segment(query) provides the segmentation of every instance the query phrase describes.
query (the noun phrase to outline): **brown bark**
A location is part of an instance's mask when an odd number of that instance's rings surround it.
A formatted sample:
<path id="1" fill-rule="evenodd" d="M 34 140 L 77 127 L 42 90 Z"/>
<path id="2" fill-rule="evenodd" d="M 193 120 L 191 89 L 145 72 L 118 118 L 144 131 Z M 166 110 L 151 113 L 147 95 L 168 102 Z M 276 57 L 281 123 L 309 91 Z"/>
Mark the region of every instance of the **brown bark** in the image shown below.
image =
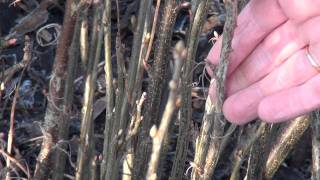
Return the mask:
<path id="1" fill-rule="evenodd" d="M 168 67 L 169 62 L 167 57 L 171 43 L 172 33 L 178 10 L 178 7 L 180 0 L 166 0 L 164 6 L 163 17 L 161 20 L 159 34 L 157 38 L 155 50 L 154 61 L 151 78 L 151 81 L 148 88 L 147 99 L 146 107 L 144 111 L 144 119 L 142 122 L 142 129 L 139 135 L 137 145 L 138 149 L 137 149 L 135 161 L 134 174 L 133 179 L 141 179 L 145 178 L 145 174 L 147 170 L 147 165 L 149 160 L 151 149 L 151 139 L 147 136 L 149 136 L 149 130 L 153 124 L 159 124 L 159 108 L 163 93 L 163 89 L 167 87 L 166 79 L 167 81 L 166 74 Z"/>
<path id="2" fill-rule="evenodd" d="M 64 92 L 64 87 L 66 76 L 68 61 L 68 51 L 71 44 L 76 18 L 75 16 L 72 16 L 72 9 L 71 7 L 74 0 L 67 0 L 66 5 L 64 19 L 61 36 L 58 42 L 55 60 L 49 88 L 48 103 L 45 117 L 42 129 L 44 137 L 40 152 L 37 159 L 36 170 L 35 169 L 34 179 L 39 180 L 44 180 L 48 179 L 50 167 L 51 167 L 50 160 L 54 149 L 52 147 L 56 145 L 58 138 L 58 126 L 63 118 L 63 113 L 62 108 Z"/>

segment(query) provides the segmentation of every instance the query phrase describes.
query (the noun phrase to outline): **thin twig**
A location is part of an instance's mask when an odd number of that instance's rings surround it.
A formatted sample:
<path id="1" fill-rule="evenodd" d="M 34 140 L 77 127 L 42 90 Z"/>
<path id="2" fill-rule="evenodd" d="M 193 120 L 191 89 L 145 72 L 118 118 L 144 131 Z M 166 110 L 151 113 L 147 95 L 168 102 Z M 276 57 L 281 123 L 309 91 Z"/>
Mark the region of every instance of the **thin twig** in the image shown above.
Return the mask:
<path id="1" fill-rule="evenodd" d="M 150 56 L 153 43 L 155 35 L 157 22 L 158 22 L 158 18 L 160 7 L 161 0 L 157 0 L 156 8 L 155 10 L 154 17 L 152 25 L 152 28 L 150 38 L 147 49 L 147 51 L 146 55 L 143 60 L 145 68 L 148 70 L 150 68 L 148 62 Z"/>
<path id="2" fill-rule="evenodd" d="M 257 140 L 252 146 L 250 152 L 249 160 L 248 161 L 247 170 L 245 178 L 247 180 L 253 180 L 262 179 L 263 172 L 268 153 L 269 153 L 269 148 L 270 144 L 268 140 L 270 136 L 271 124 L 266 124 L 261 135 Z"/>
<path id="3" fill-rule="evenodd" d="M 139 60 L 137 70 L 137 75 L 136 75 L 134 88 L 132 91 L 131 100 L 129 103 L 133 106 L 134 103 L 141 94 L 143 78 L 144 76 L 144 71 L 145 69 L 148 73 L 148 69 L 145 68 L 144 59 L 145 55 L 146 56 L 148 45 L 152 39 L 151 39 L 149 31 L 150 31 L 151 27 L 151 20 L 152 16 L 151 11 L 152 13 L 152 8 L 153 2 L 148 0 L 146 14 L 144 25 L 143 36 L 142 44 L 140 52 Z"/>
<path id="4" fill-rule="evenodd" d="M 23 69 L 19 78 L 19 81 L 16 88 L 15 93 L 12 104 L 11 108 L 10 119 L 10 125 L 8 134 L 7 149 L 8 154 L 11 154 L 12 152 L 13 143 L 14 133 L 14 126 L 15 114 L 15 110 L 17 102 L 17 100 L 19 96 L 19 91 L 22 80 L 24 73 L 27 68 L 27 67 L 31 61 L 32 57 L 32 51 L 33 45 L 31 40 L 27 35 L 25 38 L 25 43 L 23 60 L 22 60 L 24 65 Z M 10 159 L 7 159 L 7 168 L 10 168 Z M 10 172 L 8 172 L 6 178 L 6 179 L 10 179 Z"/>
<path id="5" fill-rule="evenodd" d="M 125 160 L 123 164 L 123 171 L 122 180 L 131 180 L 132 178 L 132 171 L 134 160 L 134 149 L 132 139 L 133 138 L 138 134 L 138 132 L 141 122 L 143 119 L 142 115 L 141 115 L 143 103 L 145 102 L 146 98 L 146 92 L 142 93 L 140 100 L 136 102 L 137 106 L 136 115 L 132 117 L 129 129 L 124 141 L 123 142 L 119 147 L 119 148 L 121 152 L 121 146 L 127 145 L 126 149 L 125 156 L 124 155 Z"/>
<path id="6" fill-rule="evenodd" d="M 172 171 L 169 179 L 175 180 L 183 179 L 182 178 L 184 172 L 184 168 L 182 168 L 185 164 L 187 154 L 188 142 L 188 136 L 190 133 L 190 126 L 192 111 L 192 95 L 191 97 L 192 88 L 191 84 L 193 79 L 193 72 L 194 64 L 198 47 L 200 34 L 206 18 L 207 14 L 207 6 L 208 0 L 198 1 L 193 3 L 197 4 L 196 11 L 195 15 L 191 18 L 192 22 L 188 37 L 187 52 L 186 62 L 183 69 L 184 69 L 182 80 L 182 106 L 180 111 L 181 117 L 180 115 L 179 131 L 176 151 Z"/>
<path id="7" fill-rule="evenodd" d="M 108 180 L 115 180 L 118 178 L 120 170 L 119 169 L 119 164 L 118 159 L 119 159 L 117 151 L 117 144 L 118 146 L 117 139 L 118 133 L 120 130 L 121 112 L 121 108 L 124 100 L 125 92 L 125 83 L 124 60 L 123 49 L 121 41 L 120 26 L 120 17 L 119 0 L 116 0 L 117 19 L 117 23 L 116 46 L 117 69 L 117 79 L 118 85 L 117 89 L 115 93 L 116 94 L 114 116 L 114 120 L 110 122 L 110 128 L 109 147 L 107 150 L 107 156 L 110 156 L 107 158 L 106 165 L 106 169 L 103 175 L 103 179 Z"/>
<path id="8" fill-rule="evenodd" d="M 104 44 L 105 62 L 104 71 L 105 69 L 106 91 L 106 120 L 104 134 L 104 141 L 103 156 L 102 158 L 100 178 L 101 180 L 105 179 L 106 171 L 107 173 L 107 168 L 106 164 L 108 161 L 108 156 L 109 158 L 108 152 L 110 152 L 111 144 L 110 142 L 112 137 L 112 130 L 114 118 L 113 114 L 114 104 L 114 93 L 112 79 L 113 79 L 112 74 L 111 53 L 111 0 L 105 0 L 104 2 L 105 8 L 103 13 L 104 35 Z"/>
<path id="9" fill-rule="evenodd" d="M 134 103 L 137 97 L 137 92 L 139 92 L 139 87 L 141 87 L 142 81 L 139 81 L 140 76 L 142 67 L 142 59 L 141 55 L 143 48 L 144 37 L 147 33 L 147 29 L 145 28 L 145 24 L 147 20 L 146 16 L 150 11 L 152 3 L 146 0 L 141 0 L 140 3 L 138 15 L 138 22 L 136 27 L 134 31 L 134 37 L 131 54 L 130 61 L 128 76 L 128 83 L 126 84 L 127 90 L 124 98 L 122 103 L 120 121 L 120 129 L 127 129 L 128 124 L 129 120 L 128 111 L 130 105 L 134 107 Z"/>
<path id="10" fill-rule="evenodd" d="M 89 55 L 87 71 L 85 87 L 84 98 L 82 112 L 82 117 L 80 137 L 80 141 L 77 160 L 76 180 L 90 179 L 92 175 L 90 170 L 92 167 L 92 161 L 94 149 L 93 136 L 93 117 L 92 119 L 93 105 L 94 93 L 96 88 L 97 68 L 98 63 L 100 59 L 101 54 L 101 50 L 103 38 L 103 14 L 104 6 L 101 0 L 93 3 L 94 16 L 93 23 L 92 37 L 91 39 Z"/>
<path id="11" fill-rule="evenodd" d="M 8 159 L 19 167 L 25 174 L 26 176 L 27 174 L 28 180 L 31 176 L 28 170 L 17 160 L 13 157 L 11 156 L 2 149 L 0 149 L 0 155 L 1 153 L 4 157 L 5 156 L 6 159 Z"/>
<path id="12" fill-rule="evenodd" d="M 136 78 L 138 67 L 138 61 L 140 53 L 143 40 L 143 36 L 144 32 L 143 30 L 146 16 L 148 8 L 148 4 L 149 4 L 147 0 L 141 0 L 140 3 L 139 11 L 138 16 L 138 22 L 136 31 L 134 31 L 134 39 L 132 47 L 132 51 L 131 54 L 129 71 L 128 76 L 129 80 L 128 81 L 128 97 L 130 103 L 131 101 L 132 94 L 134 87 Z"/>
<path id="13" fill-rule="evenodd" d="M 234 160 L 232 173 L 230 179 L 231 180 L 238 180 L 239 178 L 239 170 L 242 163 L 245 157 L 249 152 L 251 147 L 262 134 L 264 132 L 266 125 L 267 124 L 263 122 L 259 124 L 259 128 L 255 131 L 252 131 L 256 129 L 257 128 L 248 126 L 244 129 L 246 129 L 245 136 L 239 138 L 239 143 L 235 151 L 234 152 Z"/>
<path id="14" fill-rule="evenodd" d="M 169 126 L 171 121 L 173 112 L 176 108 L 176 102 L 179 92 L 179 83 L 181 71 L 181 68 L 185 60 L 187 51 L 186 50 L 182 42 L 178 42 L 173 53 L 175 65 L 174 73 L 172 79 L 169 83 L 170 92 L 169 96 L 162 119 L 158 130 L 155 125 L 154 125 L 150 131 L 150 135 L 153 139 L 152 152 L 147 173 L 146 178 L 148 180 L 156 180 L 157 178 L 157 172 L 162 144 L 168 130 L 168 126 Z"/>
<path id="15" fill-rule="evenodd" d="M 147 46 L 150 40 L 150 34 L 149 32 L 151 28 L 151 21 L 150 23 L 153 1 L 141 1 L 140 3 L 137 27 L 134 31 L 135 38 L 133 43 L 139 43 L 140 47 L 138 59 L 134 60 L 137 63 L 131 63 L 130 65 L 136 64 L 136 67 L 129 67 L 131 71 L 130 70 L 128 75 L 129 79 L 127 96 L 125 97 L 121 111 L 121 118 L 122 126 L 121 124 L 122 129 L 126 129 L 128 125 L 127 121 L 131 118 L 127 118 L 129 105 L 132 107 L 131 111 L 135 113 L 135 108 L 134 103 L 141 94 L 144 71 L 143 58 L 145 57 Z M 125 154 L 124 158 L 127 160 L 123 162 L 123 177 L 122 175 L 123 180 L 132 180 L 132 171 L 134 156 L 134 147 L 131 140 L 126 147 Z M 142 42 L 134 41 L 139 37 L 142 32 Z M 131 119 L 133 120 L 136 118 L 134 114 Z M 143 30 L 138 26 L 143 26 Z M 135 77 L 131 77 L 135 73 L 136 75 Z M 132 54 L 130 58 L 133 58 Z M 129 82 L 133 80 L 135 82 Z M 132 51 L 135 49 L 133 47 Z"/>

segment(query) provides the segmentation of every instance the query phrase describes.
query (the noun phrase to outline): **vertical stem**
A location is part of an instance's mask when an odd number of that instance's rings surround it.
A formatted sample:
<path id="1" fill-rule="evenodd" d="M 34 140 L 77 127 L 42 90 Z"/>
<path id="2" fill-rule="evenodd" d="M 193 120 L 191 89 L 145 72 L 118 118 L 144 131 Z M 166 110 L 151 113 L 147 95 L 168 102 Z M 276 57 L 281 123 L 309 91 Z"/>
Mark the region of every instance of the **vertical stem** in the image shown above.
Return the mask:
<path id="1" fill-rule="evenodd" d="M 148 62 L 150 55 L 153 44 L 154 39 L 156 30 L 157 23 L 159 15 L 160 6 L 161 2 L 161 0 L 157 0 L 155 12 L 153 21 L 152 26 L 151 34 L 150 36 L 150 40 L 148 45 L 146 55 L 142 58 L 145 58 L 142 60 L 146 63 Z"/>
<path id="2" fill-rule="evenodd" d="M 228 58 L 231 51 L 231 43 L 236 23 L 237 11 L 237 0 L 226 0 L 225 5 L 227 13 L 226 18 L 226 22 L 224 28 L 224 34 L 222 42 L 222 47 L 220 59 L 220 63 L 216 70 L 215 77 L 211 82 L 211 86 L 216 87 L 216 97 L 215 102 L 211 101 L 210 97 L 207 98 L 206 107 L 203 124 L 201 130 L 200 135 L 197 140 L 196 151 L 193 166 L 197 166 L 192 170 L 192 179 L 194 180 L 202 178 L 205 179 L 210 179 L 213 173 L 215 167 L 219 158 L 220 151 L 220 147 L 224 131 L 225 121 L 223 117 L 222 110 L 222 106 L 224 99 L 224 88 L 228 63 Z M 208 139 L 211 135 L 212 139 Z M 208 143 L 210 140 L 210 145 Z"/>
<path id="3" fill-rule="evenodd" d="M 71 7 L 75 0 L 67 0 L 62 31 L 57 47 L 56 56 L 52 74 L 51 77 L 49 89 L 48 103 L 46 111 L 44 123 L 42 128 L 44 136 L 40 152 L 37 159 L 36 169 L 34 175 L 34 180 L 44 180 L 48 179 L 49 171 L 51 166 L 50 161 L 53 150 L 53 146 L 57 143 L 58 129 L 58 123 L 59 125 L 63 115 L 62 107 L 63 109 L 63 101 L 64 87 L 66 76 L 68 61 L 68 50 L 70 46 L 72 39 L 75 24 L 76 20 L 76 16 L 73 16 Z"/>
<path id="4" fill-rule="evenodd" d="M 90 171 L 91 176 L 89 180 L 95 180 L 99 179 L 97 177 L 97 158 L 96 155 L 93 159 L 92 157 L 90 164 L 91 162 L 91 166 Z"/>
<path id="5" fill-rule="evenodd" d="M 143 118 L 141 115 L 143 103 L 144 103 L 146 97 L 146 93 L 144 92 L 143 92 L 140 99 L 136 101 L 136 111 L 135 115 L 133 115 L 131 120 L 129 129 L 125 138 L 124 142 L 127 142 L 127 147 L 125 154 L 125 158 L 123 164 L 123 171 L 122 180 L 131 180 L 132 178 L 132 173 L 134 164 L 134 148 L 132 139 L 136 136 L 139 130 L 140 124 Z"/>
<path id="6" fill-rule="evenodd" d="M 148 46 L 151 42 L 149 42 L 154 40 L 151 38 L 150 37 L 150 32 L 149 34 L 151 24 L 151 20 L 152 14 L 151 15 L 152 9 L 152 1 L 148 1 L 145 20 L 144 25 L 143 37 L 142 41 L 143 43 L 141 47 L 140 54 L 137 66 L 137 75 L 136 75 L 134 87 L 132 91 L 131 100 L 130 104 L 132 104 L 133 105 L 136 100 L 136 98 L 140 96 L 141 95 L 141 91 L 142 81 L 144 70 L 144 59 L 146 55 Z"/>
<path id="7" fill-rule="evenodd" d="M 267 139 L 270 137 L 271 124 L 266 124 L 265 128 L 262 131 L 262 135 L 258 138 L 256 144 L 255 142 L 251 148 L 248 163 L 247 170 L 245 179 L 248 180 L 258 180 L 262 179 L 262 178 L 264 167 L 269 149 L 270 144 Z"/>
<path id="8" fill-rule="evenodd" d="M 128 86 L 127 91 L 123 99 L 123 101 L 121 109 L 120 124 L 120 128 L 125 129 L 127 128 L 129 118 L 128 114 L 129 104 L 132 105 L 135 101 L 136 95 L 132 94 L 135 92 L 137 75 L 139 75 L 138 72 L 141 66 L 140 56 L 142 47 L 145 23 L 146 19 L 146 15 L 148 11 L 148 5 L 152 5 L 147 1 L 149 0 L 140 0 L 140 3 L 138 17 L 138 22 L 136 30 L 134 32 L 134 38 L 133 42 L 131 55 L 130 59 L 130 63 L 128 75 Z M 150 6 L 149 10 L 152 7 Z"/>
<path id="9" fill-rule="evenodd" d="M 74 29 L 74 33 L 71 45 L 68 54 L 69 61 L 68 64 L 67 76 L 65 86 L 64 98 L 63 103 L 63 120 L 58 125 L 58 141 L 65 142 L 67 141 L 69 134 L 69 128 L 70 118 L 72 111 L 73 92 L 74 88 L 73 89 L 73 84 L 75 77 L 75 72 L 79 56 L 79 46 L 80 40 L 79 42 L 80 30 L 80 22 L 79 17 L 77 20 Z M 66 160 L 66 156 L 64 151 L 60 150 L 61 149 L 66 151 L 67 145 L 62 143 L 57 145 L 61 147 L 55 153 L 53 180 L 62 180 L 64 177 L 64 172 Z M 77 12 L 77 16 L 78 18 L 78 14 Z"/>
<path id="10" fill-rule="evenodd" d="M 179 42 L 178 42 L 176 46 L 176 55 L 174 55 L 175 59 L 175 66 L 174 73 L 172 79 L 169 83 L 170 92 L 169 96 L 158 131 L 155 125 L 153 127 L 150 132 L 150 134 L 153 140 L 152 151 L 152 152 L 147 173 L 146 178 L 148 180 L 155 180 L 159 177 L 157 177 L 157 172 L 162 144 L 167 132 L 168 132 L 169 127 L 172 117 L 172 115 L 176 108 L 176 101 L 178 96 L 179 88 L 179 84 L 181 69 L 184 59 L 186 55 L 186 51 L 182 45 L 179 45 L 183 43 Z"/>
<path id="11" fill-rule="evenodd" d="M 278 169 L 283 161 L 287 156 L 292 149 L 296 144 L 310 124 L 310 118 L 307 116 L 302 116 L 300 117 L 295 119 L 288 123 L 286 127 L 284 129 L 280 136 L 277 140 L 277 142 L 272 148 L 268 157 L 266 164 L 266 168 L 264 173 L 264 177 L 267 179 L 272 179 L 275 173 Z"/>
<path id="12" fill-rule="evenodd" d="M 83 8 L 85 9 L 81 11 L 83 12 L 80 12 L 81 23 L 80 38 L 80 53 L 82 65 L 84 70 L 86 71 L 86 69 L 88 61 L 88 47 L 89 49 L 88 41 L 89 43 L 88 30 L 89 25 L 88 22 L 88 8 Z M 84 1 L 86 0 L 81 0 Z"/>
<path id="13" fill-rule="evenodd" d="M 93 28 L 90 49 L 89 53 L 88 66 L 87 70 L 83 105 L 82 112 L 82 117 L 80 137 L 80 141 L 78 153 L 77 166 L 76 179 L 79 180 L 86 179 L 90 179 L 91 175 L 90 171 L 94 148 L 93 135 L 93 117 L 92 119 L 93 103 L 94 93 L 96 84 L 97 70 L 97 66 L 100 59 L 103 33 L 102 26 L 103 28 L 102 19 L 103 5 L 101 5 L 101 0 L 93 4 L 94 13 Z"/>
<path id="14" fill-rule="evenodd" d="M 103 159 L 101 165 L 101 175 L 100 179 L 103 180 L 106 174 L 107 168 L 106 164 L 108 160 L 108 152 L 110 152 L 111 144 L 112 131 L 114 116 L 113 117 L 114 100 L 114 96 L 112 78 L 112 74 L 111 53 L 111 0 L 106 0 L 104 1 L 105 5 L 105 8 L 103 14 L 104 36 L 104 44 L 105 62 L 105 66 L 104 68 L 105 72 L 106 88 L 106 117 L 104 134 L 104 138 Z"/>
<path id="15" fill-rule="evenodd" d="M 147 101 L 144 112 L 145 112 L 144 120 L 142 122 L 142 129 L 138 137 L 137 147 L 139 147 L 136 152 L 135 164 L 134 171 L 134 179 L 141 179 L 145 178 L 145 173 L 147 169 L 147 163 L 149 158 L 150 150 L 150 143 L 148 133 L 150 129 L 152 124 L 159 124 L 158 115 L 159 117 L 159 108 L 162 97 L 163 89 L 167 86 L 166 79 L 166 73 L 168 66 L 168 62 L 167 55 L 169 51 L 171 44 L 172 33 L 178 10 L 178 6 L 181 0 L 166 0 L 164 6 L 164 10 L 160 25 L 160 29 L 159 31 L 155 49 L 153 69 L 151 77 L 151 81 L 148 88 L 148 94 Z"/>
<path id="16" fill-rule="evenodd" d="M 131 99 L 132 94 L 134 87 L 137 74 L 139 60 L 140 52 L 143 40 L 144 28 L 144 27 L 146 16 L 148 9 L 148 0 L 140 0 L 139 12 L 138 17 L 138 22 L 136 31 L 134 31 L 134 40 L 133 42 L 131 55 L 130 62 L 128 87 L 128 91 L 129 99 Z"/>
<path id="17" fill-rule="evenodd" d="M 312 179 L 315 180 L 319 180 L 320 178 L 320 111 L 318 110 L 316 111 L 314 111 L 311 116 L 312 120 Z"/>
<path id="18" fill-rule="evenodd" d="M 135 81 L 133 87 L 132 92 L 129 90 L 131 101 L 129 102 L 132 106 L 137 99 L 137 97 L 141 96 L 142 92 L 142 81 L 144 73 L 144 66 L 143 61 L 146 54 L 147 48 L 149 46 L 147 46 L 150 40 L 150 34 L 149 32 L 151 27 L 151 23 L 152 13 L 151 15 L 153 1 L 147 1 L 146 6 L 145 13 L 144 26 L 143 31 L 142 42 L 139 57 L 137 66 L 136 73 L 136 77 L 131 79 L 135 79 Z M 130 140 L 127 145 L 126 148 L 124 156 L 123 167 L 123 174 L 122 179 L 125 180 L 131 180 L 132 178 L 132 169 L 134 165 L 134 149 L 132 141 Z M 135 106 L 133 106 L 132 112 L 137 112 Z M 128 108 L 128 104 L 124 104 L 125 108 Z M 142 29 L 139 30 L 142 31 Z M 131 77 L 131 75 L 128 76 Z"/>
<path id="19" fill-rule="evenodd" d="M 32 52 L 33 44 L 29 36 L 25 36 L 24 56 L 22 61 L 23 67 L 15 92 L 11 108 L 10 117 L 10 125 L 8 134 L 7 147 L 7 152 L 10 156 L 11 155 L 13 147 L 14 130 L 15 112 L 17 101 L 17 100 L 19 97 L 19 90 L 22 80 L 24 73 L 31 60 L 32 56 Z M 11 167 L 11 161 L 9 157 L 6 160 L 6 166 L 9 170 Z M 11 178 L 10 171 L 8 171 L 6 175 L 6 180 L 11 180 Z"/>
<path id="20" fill-rule="evenodd" d="M 233 156 L 234 160 L 233 161 L 233 168 L 230 180 L 238 180 L 240 172 L 239 171 L 242 163 L 249 152 L 252 146 L 256 141 L 257 139 L 261 137 L 267 125 L 264 122 L 260 123 L 259 121 L 259 128 L 255 128 L 258 126 L 249 127 L 251 126 L 246 126 L 244 131 L 243 132 L 244 135 L 241 137 L 240 135 L 239 141 Z"/>
<path id="21" fill-rule="evenodd" d="M 212 102 L 210 97 L 208 97 L 206 101 L 205 110 L 204 116 L 203 117 L 202 126 L 200 131 L 200 135 L 198 137 L 196 141 L 196 147 L 194 159 L 193 166 L 197 166 L 192 169 L 191 180 L 196 180 L 200 178 L 200 177 L 203 173 L 203 165 L 204 167 L 205 160 L 209 146 L 210 134 L 212 130 L 213 126 L 213 107 Z"/>
<path id="22" fill-rule="evenodd" d="M 188 138 L 190 127 L 191 118 L 192 112 L 192 108 L 191 85 L 193 77 L 193 70 L 195 59 L 196 54 L 198 47 L 199 37 L 204 23 L 207 15 L 208 0 L 203 0 L 195 2 L 197 6 L 195 14 L 192 19 L 192 23 L 189 32 L 189 36 L 187 47 L 187 55 L 186 62 L 184 68 L 182 83 L 182 106 L 180 112 L 181 114 L 179 128 L 179 132 L 176 151 L 175 157 L 171 174 L 170 179 L 175 180 L 182 179 L 187 152 L 188 146 Z"/>
<path id="23" fill-rule="evenodd" d="M 132 178 L 132 170 L 134 159 L 134 152 L 133 147 L 131 141 L 129 142 L 128 143 L 124 157 L 123 165 L 123 169 L 122 180 L 131 180 Z"/>
<path id="24" fill-rule="evenodd" d="M 222 111 L 222 107 L 224 99 L 225 85 L 227 69 L 229 62 L 229 55 L 232 50 L 231 44 L 235 27 L 236 27 L 236 20 L 238 13 L 238 0 L 225 0 L 226 16 L 226 22 L 224 27 L 221 53 L 219 66 L 218 66 L 215 74 L 216 82 L 216 97 L 214 107 L 214 121 L 213 130 L 206 160 L 206 163 L 204 169 L 204 179 L 210 179 L 212 176 L 215 168 L 218 161 L 220 152 L 219 152 L 223 134 L 224 132 L 224 127 L 226 123 L 225 119 L 224 119 Z"/>
<path id="25" fill-rule="evenodd" d="M 106 171 L 101 173 L 105 173 L 103 179 L 109 180 L 114 180 L 118 179 L 119 174 L 120 170 L 119 165 L 119 154 L 120 154 L 117 150 L 118 144 L 117 139 L 118 133 L 121 127 L 121 108 L 123 104 L 125 93 L 125 85 L 124 62 L 124 58 L 122 52 L 122 47 L 120 29 L 120 17 L 119 0 L 116 0 L 117 18 L 117 25 L 116 46 L 117 68 L 118 82 L 118 86 L 116 91 L 115 108 L 114 119 L 110 124 L 110 133 L 109 146 L 108 150 L 106 154 L 108 156 L 106 164 Z"/>

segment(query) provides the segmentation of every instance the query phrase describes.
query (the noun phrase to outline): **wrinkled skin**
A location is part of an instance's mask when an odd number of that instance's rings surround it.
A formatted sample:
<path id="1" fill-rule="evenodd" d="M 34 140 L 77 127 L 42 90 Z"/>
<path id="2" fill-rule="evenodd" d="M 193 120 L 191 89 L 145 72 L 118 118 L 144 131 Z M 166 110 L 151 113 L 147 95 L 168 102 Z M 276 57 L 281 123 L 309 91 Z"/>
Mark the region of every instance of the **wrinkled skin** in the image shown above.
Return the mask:
<path id="1" fill-rule="evenodd" d="M 258 117 L 264 121 L 273 123 L 285 121 L 306 113 L 310 112 L 320 107 L 320 74 L 315 67 L 312 66 L 307 56 L 308 51 L 320 65 L 320 0 L 251 0 L 238 17 L 237 21 L 237 25 L 232 43 L 233 52 L 230 55 L 230 59 L 227 76 L 226 93 L 227 97 L 223 107 L 223 111 L 226 118 L 231 122 L 237 124 L 244 124 L 249 122 Z M 221 37 L 211 50 L 208 56 L 207 61 L 211 64 L 217 65 L 219 62 L 219 55 L 221 47 Z M 211 98 L 214 98 L 214 93 L 215 89 L 212 84 L 210 88 Z"/>

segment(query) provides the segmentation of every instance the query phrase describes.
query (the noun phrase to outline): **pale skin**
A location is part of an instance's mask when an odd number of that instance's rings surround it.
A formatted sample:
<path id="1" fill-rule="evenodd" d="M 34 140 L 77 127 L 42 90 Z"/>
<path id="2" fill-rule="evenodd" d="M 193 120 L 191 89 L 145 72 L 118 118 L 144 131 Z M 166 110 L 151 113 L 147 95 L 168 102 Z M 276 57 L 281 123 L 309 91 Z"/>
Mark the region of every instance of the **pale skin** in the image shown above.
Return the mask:
<path id="1" fill-rule="evenodd" d="M 320 0 L 251 0 L 238 17 L 237 21 L 237 25 L 232 43 L 233 52 L 230 55 L 226 86 L 226 100 L 223 106 L 223 111 L 226 118 L 231 122 L 237 124 L 245 124 L 257 118 L 267 122 L 273 123 L 285 121 L 310 112 L 313 110 L 320 108 L 320 73 L 316 68 L 312 66 L 307 56 L 308 51 L 320 65 Z M 219 64 L 219 55 L 221 47 L 221 37 L 211 50 L 207 59 L 208 63 L 215 65 Z M 210 89 L 211 98 L 214 98 L 214 87 L 212 85 Z"/>

